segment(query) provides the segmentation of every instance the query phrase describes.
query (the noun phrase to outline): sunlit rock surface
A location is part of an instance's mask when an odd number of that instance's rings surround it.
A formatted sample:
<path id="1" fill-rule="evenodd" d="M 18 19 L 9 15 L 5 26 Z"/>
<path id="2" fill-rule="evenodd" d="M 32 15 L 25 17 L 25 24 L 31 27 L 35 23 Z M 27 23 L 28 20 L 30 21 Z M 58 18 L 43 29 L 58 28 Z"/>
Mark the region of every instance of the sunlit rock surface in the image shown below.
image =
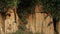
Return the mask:
<path id="1" fill-rule="evenodd" d="M 9 33 L 16 32 L 18 29 L 17 25 L 18 26 L 17 24 L 19 24 L 15 22 L 18 22 L 18 16 L 17 16 L 15 21 L 15 17 L 14 12 L 11 8 L 9 9 L 8 10 L 5 22 L 5 33 Z"/>
<path id="2" fill-rule="evenodd" d="M 4 34 L 3 31 L 2 24 L 3 22 L 2 19 L 3 21 L 2 16 L 0 13 L 0 34 Z"/>
<path id="3" fill-rule="evenodd" d="M 53 27 L 53 21 L 51 16 L 47 16 L 47 14 L 46 13 L 41 13 L 42 12 L 42 9 L 41 8 L 42 8 L 42 6 L 39 7 L 39 6 L 36 6 L 36 8 L 35 8 L 35 13 L 30 15 L 28 19 L 28 24 L 26 26 L 28 30 L 32 31 L 33 33 L 39 32 L 39 33 L 44 33 L 44 34 L 54 34 L 54 27 Z M 40 10 L 41 9 L 41 10 Z"/>
<path id="4" fill-rule="evenodd" d="M 52 17 L 48 15 L 48 17 L 46 13 L 40 13 L 43 12 L 43 6 L 42 5 L 38 5 L 36 6 L 34 11 L 36 12 L 34 13 L 29 15 L 27 18 L 28 24 L 27 22 L 26 27 L 28 31 L 32 31 L 33 33 L 40 32 L 38 33 L 50 34 L 54 34 L 54 30 Z M 5 21 L 5 33 L 9 33 L 16 32 L 18 29 L 18 25 L 20 25 L 18 22 L 18 18 L 19 19 L 16 13 L 16 21 L 17 23 L 15 23 L 15 16 L 14 12 L 11 8 L 7 11 L 7 15 Z M 2 24 L 2 17 L 0 17 L 0 33 L 3 34 L 3 30 L 2 26 L 1 22 Z M 60 31 L 59 29 L 58 31 Z M 1 15 L 0 14 L 0 16 L 1 16 Z M 58 26 L 58 28 L 59 28 L 59 27 Z"/>
<path id="5" fill-rule="evenodd" d="M 59 33 L 60 34 L 60 20 L 56 25 L 57 33 Z"/>

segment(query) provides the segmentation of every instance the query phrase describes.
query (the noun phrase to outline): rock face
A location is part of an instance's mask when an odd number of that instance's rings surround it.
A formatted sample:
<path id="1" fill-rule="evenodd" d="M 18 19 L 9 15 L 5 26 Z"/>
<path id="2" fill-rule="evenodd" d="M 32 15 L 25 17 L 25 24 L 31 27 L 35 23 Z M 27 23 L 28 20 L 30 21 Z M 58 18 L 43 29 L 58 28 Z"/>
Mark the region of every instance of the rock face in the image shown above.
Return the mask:
<path id="1" fill-rule="evenodd" d="M 19 19 L 17 13 L 14 14 L 14 10 L 11 8 L 10 7 L 7 11 L 6 16 L 3 16 L 0 12 L 0 34 L 12 33 L 17 31 L 18 29 L 18 23 Z M 16 16 L 15 17 L 15 15 L 16 15 Z M 5 17 L 7 18 L 4 18 Z"/>
<path id="2" fill-rule="evenodd" d="M 0 34 L 4 34 L 5 32 L 5 25 L 4 20 L 5 20 L 2 14 L 0 12 Z"/>
<path id="3" fill-rule="evenodd" d="M 2 19 L 3 21 L 2 16 L 0 13 L 0 34 L 4 33 L 3 32 L 2 23 L 3 23 Z"/>
<path id="4" fill-rule="evenodd" d="M 16 14 L 16 21 L 15 18 L 14 12 L 11 8 L 9 9 L 8 9 L 6 18 L 5 23 L 5 33 L 9 33 L 16 32 L 18 30 L 17 25 L 18 27 L 17 23 L 18 25 L 17 21 L 18 23 L 18 16 Z"/>
<path id="5" fill-rule="evenodd" d="M 29 22 L 27 23 L 26 28 L 27 28 L 27 30 L 32 31 L 33 33 L 36 33 L 39 32 L 39 33 L 44 33 L 44 34 L 54 34 L 53 20 L 52 20 L 52 17 L 50 15 L 47 16 L 47 13 L 40 13 L 43 12 L 43 6 L 42 5 L 37 5 L 37 6 L 35 6 L 35 13 L 32 14 L 28 16 L 27 21 Z M 18 20 L 19 19 L 16 13 L 16 20 L 15 20 L 15 14 L 14 14 L 14 11 L 10 8 L 10 9 L 8 9 L 8 11 L 7 11 L 7 15 L 5 20 L 4 23 L 5 23 L 5 34 L 8 33 L 16 32 L 18 30 L 18 26 L 19 24 L 18 24 Z M 2 23 L 3 23 L 2 17 L 0 17 L 0 33 L 3 34 L 3 28 L 2 27 L 3 24 Z M 1 16 L 1 15 L 0 15 Z M 58 28 L 59 28 L 59 27 Z M 59 30 L 58 30 L 59 31 Z"/>
<path id="6" fill-rule="evenodd" d="M 60 20 L 56 25 L 57 32 L 60 34 Z"/>
<path id="7" fill-rule="evenodd" d="M 42 8 L 42 6 L 39 7 L 39 6 L 37 6 L 35 7 L 35 13 L 30 15 L 28 19 L 28 24 L 26 26 L 28 30 L 32 31 L 33 33 L 39 32 L 39 33 L 44 33 L 44 34 L 54 34 L 53 20 L 52 20 L 52 17 L 49 16 L 47 16 L 47 14 L 46 13 L 41 13 L 42 12 L 42 9 L 41 8 Z M 41 9 L 41 10 L 40 10 Z"/>

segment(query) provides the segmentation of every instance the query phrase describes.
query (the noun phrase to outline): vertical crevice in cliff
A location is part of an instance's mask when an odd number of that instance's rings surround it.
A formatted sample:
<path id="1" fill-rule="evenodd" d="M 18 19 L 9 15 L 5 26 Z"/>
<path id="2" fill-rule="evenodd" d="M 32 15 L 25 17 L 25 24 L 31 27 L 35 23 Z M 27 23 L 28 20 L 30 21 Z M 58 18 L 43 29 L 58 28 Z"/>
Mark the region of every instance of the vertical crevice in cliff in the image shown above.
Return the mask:
<path id="1" fill-rule="evenodd" d="M 53 20 L 54 30 L 56 34 L 59 34 L 57 29 L 56 28 L 58 27 L 56 26 L 59 21 L 58 19 L 57 21 L 55 17 Z"/>

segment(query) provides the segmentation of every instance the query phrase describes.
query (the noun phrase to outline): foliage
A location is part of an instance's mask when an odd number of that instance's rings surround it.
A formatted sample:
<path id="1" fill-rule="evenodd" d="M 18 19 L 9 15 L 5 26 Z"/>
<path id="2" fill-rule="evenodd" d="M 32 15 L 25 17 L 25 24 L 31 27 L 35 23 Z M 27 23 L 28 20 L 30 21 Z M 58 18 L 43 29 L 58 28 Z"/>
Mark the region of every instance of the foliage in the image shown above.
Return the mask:
<path id="1" fill-rule="evenodd" d="M 20 1 L 16 0 L 5 0 L 6 6 L 11 7 L 15 6 L 15 8 Z"/>
<path id="2" fill-rule="evenodd" d="M 14 7 L 15 6 L 16 8 L 18 3 L 19 5 L 20 1 L 18 0 L 0 0 L 0 11 L 1 13 L 3 9 L 4 11 L 4 7 L 6 10 L 6 7 Z"/>
<path id="3" fill-rule="evenodd" d="M 19 13 L 23 12 L 24 15 L 26 15 L 24 13 L 31 13 L 32 12 L 32 8 L 34 8 L 35 4 L 42 3 L 46 12 L 50 11 L 49 12 L 51 13 L 52 17 L 56 17 L 55 18 L 57 17 L 58 20 L 60 17 L 60 0 L 0 0 L 0 11 L 4 9 L 4 7 L 11 7 L 12 6 L 19 7 L 17 8 L 21 10 L 17 13 Z"/>
<path id="4" fill-rule="evenodd" d="M 50 12 L 53 18 L 56 18 L 56 16 L 58 20 L 60 18 L 59 14 L 60 16 L 60 2 L 59 4 L 60 1 L 58 0 L 21 0 L 20 4 L 18 5 L 18 9 L 20 9 L 20 12 L 19 13 L 23 12 L 23 14 L 28 12 L 31 13 L 33 11 L 31 11 L 33 7 L 34 9 L 34 6 L 38 4 L 39 2 L 39 4 L 42 3 L 44 5 L 41 5 L 45 7 L 44 8 L 45 12 Z"/>
<path id="5" fill-rule="evenodd" d="M 5 1 L 4 0 L 0 0 L 0 12 L 4 9 L 5 5 Z"/>
<path id="6" fill-rule="evenodd" d="M 59 8 L 60 4 L 59 2 L 60 2 L 59 0 L 45 0 L 47 1 L 43 1 L 44 6 L 45 10 L 45 11 L 49 11 L 51 14 L 53 18 L 60 19 L 60 15 L 59 17 L 60 13 L 60 6 Z"/>
<path id="7" fill-rule="evenodd" d="M 32 32 L 28 31 L 19 30 L 14 33 L 11 34 L 34 34 Z"/>
<path id="8" fill-rule="evenodd" d="M 38 32 L 32 33 L 31 31 L 27 31 L 19 30 L 14 33 L 11 34 L 45 34 L 42 32 L 43 33 Z"/>

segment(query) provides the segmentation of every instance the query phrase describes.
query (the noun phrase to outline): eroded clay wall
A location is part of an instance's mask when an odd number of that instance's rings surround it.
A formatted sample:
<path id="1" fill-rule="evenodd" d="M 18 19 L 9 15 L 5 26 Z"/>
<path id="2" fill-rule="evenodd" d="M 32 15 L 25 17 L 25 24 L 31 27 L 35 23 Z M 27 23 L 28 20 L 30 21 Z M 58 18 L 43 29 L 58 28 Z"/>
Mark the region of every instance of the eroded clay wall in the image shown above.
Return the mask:
<path id="1" fill-rule="evenodd" d="M 17 28 L 18 24 L 17 26 L 18 18 L 16 14 L 16 21 L 15 19 L 15 15 L 13 9 L 9 8 L 11 9 L 8 9 L 6 18 L 5 23 L 5 33 L 9 33 L 16 32 L 18 30 L 18 26 Z"/>
<path id="2" fill-rule="evenodd" d="M 47 14 L 46 13 L 41 13 L 42 12 L 42 9 L 41 8 L 42 8 L 42 6 L 39 7 L 39 6 L 36 6 L 36 8 L 35 8 L 35 13 L 30 15 L 28 19 L 28 24 L 26 26 L 28 30 L 32 31 L 33 33 L 39 32 L 39 33 L 44 33 L 44 34 L 54 34 L 53 20 L 51 16 L 47 16 Z M 40 10 L 41 9 L 41 10 Z"/>
<path id="3" fill-rule="evenodd" d="M 60 34 L 60 20 L 56 25 L 57 33 L 59 33 Z"/>
<path id="4" fill-rule="evenodd" d="M 5 25 L 4 27 L 5 22 L 4 24 L 4 19 L 1 14 L 0 12 L 0 34 L 4 34 L 5 28 L 4 29 Z"/>

